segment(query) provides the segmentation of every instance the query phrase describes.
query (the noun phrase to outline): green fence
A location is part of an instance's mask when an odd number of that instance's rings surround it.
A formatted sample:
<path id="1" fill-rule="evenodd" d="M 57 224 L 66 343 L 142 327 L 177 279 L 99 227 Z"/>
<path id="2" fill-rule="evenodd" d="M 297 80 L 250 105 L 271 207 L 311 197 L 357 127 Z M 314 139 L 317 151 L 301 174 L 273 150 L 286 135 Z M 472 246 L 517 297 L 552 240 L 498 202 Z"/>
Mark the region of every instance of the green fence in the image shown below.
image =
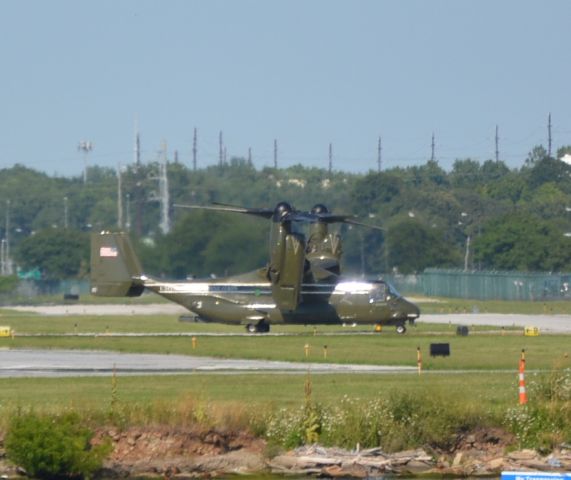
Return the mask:
<path id="1" fill-rule="evenodd" d="M 571 300 L 571 274 L 504 272 L 479 271 L 469 272 L 458 270 L 427 269 L 420 275 L 391 275 L 386 278 L 390 281 L 404 294 L 409 295 L 413 294 L 429 296 L 487 300 L 521 300 L 530 301 L 553 300 Z"/>

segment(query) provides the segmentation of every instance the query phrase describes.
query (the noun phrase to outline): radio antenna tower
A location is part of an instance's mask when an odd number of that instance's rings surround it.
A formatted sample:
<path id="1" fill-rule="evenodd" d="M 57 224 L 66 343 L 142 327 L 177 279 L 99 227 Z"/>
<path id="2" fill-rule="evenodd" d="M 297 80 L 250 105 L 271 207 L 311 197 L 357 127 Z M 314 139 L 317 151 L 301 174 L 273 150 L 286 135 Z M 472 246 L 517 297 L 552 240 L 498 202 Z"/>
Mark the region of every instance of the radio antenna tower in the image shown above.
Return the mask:
<path id="1" fill-rule="evenodd" d="M 193 141 L 193 171 L 196 171 L 197 167 L 197 129 L 195 126 L 194 130 Z"/>
<path id="2" fill-rule="evenodd" d="M 117 169 L 117 225 L 120 231 L 123 229 L 123 209 L 122 194 L 123 196 L 122 189 L 122 176 L 121 165 L 119 162 Z"/>
<path id="3" fill-rule="evenodd" d="M 87 182 L 88 156 L 88 154 L 93 150 L 94 146 L 92 142 L 83 140 L 78 143 L 78 151 L 83 152 L 84 160 L 83 181 L 85 185 Z"/>
<path id="4" fill-rule="evenodd" d="M 169 194 L 169 190 L 167 170 L 168 161 L 167 158 L 167 143 L 163 139 L 161 151 L 161 158 L 159 164 L 159 196 L 161 217 L 160 224 L 160 229 L 164 235 L 168 234 L 170 230 L 169 203 L 170 203 Z"/>
<path id="5" fill-rule="evenodd" d="M 141 162 L 140 136 L 138 128 L 138 121 L 136 117 L 135 120 L 135 130 L 134 151 L 134 162 L 137 167 L 139 167 Z"/>
<path id="6" fill-rule="evenodd" d="M 495 158 L 496 162 L 499 162 L 499 128 L 496 124 L 495 137 Z"/>
<path id="7" fill-rule="evenodd" d="M 219 165 L 222 166 L 224 162 L 224 150 L 223 137 L 223 133 L 221 130 L 219 133 Z"/>
<path id="8" fill-rule="evenodd" d="M 382 166 L 382 143 L 381 136 L 379 136 L 378 139 L 378 154 L 377 158 L 378 168 L 378 172 L 381 172 Z"/>
<path id="9" fill-rule="evenodd" d="M 274 165 L 274 169 L 277 169 L 278 167 L 278 144 L 277 139 L 274 139 L 274 150 L 273 157 Z"/>
<path id="10" fill-rule="evenodd" d="M 551 113 L 549 113 L 548 118 L 548 149 L 547 153 L 548 157 L 551 157 L 552 147 L 552 130 Z"/>

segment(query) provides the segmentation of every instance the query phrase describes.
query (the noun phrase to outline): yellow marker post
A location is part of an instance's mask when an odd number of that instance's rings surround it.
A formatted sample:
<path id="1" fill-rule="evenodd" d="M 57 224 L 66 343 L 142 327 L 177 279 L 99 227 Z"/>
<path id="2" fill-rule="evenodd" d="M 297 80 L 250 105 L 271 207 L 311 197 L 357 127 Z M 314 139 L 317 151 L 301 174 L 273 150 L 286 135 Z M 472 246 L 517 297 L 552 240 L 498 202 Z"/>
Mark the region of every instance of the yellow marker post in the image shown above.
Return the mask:
<path id="1" fill-rule="evenodd" d="M 327 345 L 324 345 L 323 348 L 323 355 L 324 359 L 327 359 L 328 352 L 328 348 Z"/>
<path id="2" fill-rule="evenodd" d="M 191 340 L 192 348 L 194 350 L 196 349 L 197 345 L 197 339 L 194 335 Z"/>
<path id="3" fill-rule="evenodd" d="M 417 347 L 417 360 L 418 374 L 420 377 L 422 370 L 422 356 L 421 352 L 420 347 Z"/>
<path id="4" fill-rule="evenodd" d="M 305 357 L 307 358 L 309 357 L 310 349 L 310 345 L 306 343 L 304 346 Z"/>
<path id="5" fill-rule="evenodd" d="M 10 337 L 12 334 L 11 328 L 8 326 L 0 326 L 0 337 Z"/>

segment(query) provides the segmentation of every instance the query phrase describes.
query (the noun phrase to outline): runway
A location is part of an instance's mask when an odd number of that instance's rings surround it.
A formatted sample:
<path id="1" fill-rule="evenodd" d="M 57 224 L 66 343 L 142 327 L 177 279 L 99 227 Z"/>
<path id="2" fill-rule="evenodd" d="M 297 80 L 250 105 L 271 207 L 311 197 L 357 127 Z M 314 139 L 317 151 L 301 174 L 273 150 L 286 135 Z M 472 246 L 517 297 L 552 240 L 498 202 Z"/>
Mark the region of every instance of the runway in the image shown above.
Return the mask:
<path id="1" fill-rule="evenodd" d="M 432 314 L 421 314 L 418 323 L 434 323 L 459 325 L 476 326 L 488 325 L 502 327 L 518 327 L 535 326 L 545 333 L 571 333 L 571 315 L 541 315 L 478 313 Z M 10 310 L 49 316 L 54 315 L 90 315 L 95 316 L 118 315 L 186 315 L 189 311 L 178 305 L 171 303 L 159 303 L 157 304 L 143 304 L 125 305 L 117 304 L 85 305 L 81 304 L 67 305 L 31 306 L 10 307 Z"/>
<path id="2" fill-rule="evenodd" d="M 200 373 L 269 373 L 273 372 L 304 373 L 309 369 L 316 373 L 416 373 L 416 367 L 404 367 L 318 363 L 302 363 L 256 360 L 224 359 L 175 355 L 145 354 L 131 354 L 97 351 L 55 350 L 0 350 L 0 378 L 15 377 L 45 377 L 111 375 L 114 369 L 118 374 L 127 375 L 185 374 Z M 474 326 L 522 327 L 531 326 L 538 327 L 542 333 L 571 333 L 571 315 L 475 314 L 444 314 L 442 315 L 423 315 L 418 322 Z M 70 305 L 10 308 L 15 310 L 43 315 L 178 315 L 187 312 L 182 307 L 172 304 L 149 304 L 147 305 Z M 203 335 L 227 335 L 206 333 Z"/>
<path id="3" fill-rule="evenodd" d="M 107 376 L 112 374 L 115 369 L 116 374 L 127 375 L 188 374 L 201 373 L 304 373 L 309 370 L 313 373 L 372 373 L 376 374 L 416 372 L 416 367 L 319 363 L 301 363 L 263 360 L 223 359 L 177 355 L 143 354 L 130 354 L 100 351 L 56 350 L 46 350 L 20 349 L 16 350 L 2 349 L 0 353 L 0 378 L 15 377 L 51 377 L 74 376 Z"/>

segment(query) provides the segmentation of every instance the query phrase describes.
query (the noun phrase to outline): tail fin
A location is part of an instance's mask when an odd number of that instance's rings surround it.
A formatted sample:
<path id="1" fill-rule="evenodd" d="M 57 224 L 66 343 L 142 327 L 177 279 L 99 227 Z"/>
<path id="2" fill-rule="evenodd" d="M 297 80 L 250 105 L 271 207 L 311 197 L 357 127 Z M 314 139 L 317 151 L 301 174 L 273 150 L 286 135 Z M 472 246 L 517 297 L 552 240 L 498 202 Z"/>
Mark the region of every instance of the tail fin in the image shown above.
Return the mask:
<path id="1" fill-rule="evenodd" d="M 142 279 L 142 269 L 139 261 L 135 253 L 128 235 L 121 233 L 103 232 L 99 234 L 92 234 L 91 241 L 91 293 L 98 296 L 140 296 L 144 289 L 144 283 Z"/>

